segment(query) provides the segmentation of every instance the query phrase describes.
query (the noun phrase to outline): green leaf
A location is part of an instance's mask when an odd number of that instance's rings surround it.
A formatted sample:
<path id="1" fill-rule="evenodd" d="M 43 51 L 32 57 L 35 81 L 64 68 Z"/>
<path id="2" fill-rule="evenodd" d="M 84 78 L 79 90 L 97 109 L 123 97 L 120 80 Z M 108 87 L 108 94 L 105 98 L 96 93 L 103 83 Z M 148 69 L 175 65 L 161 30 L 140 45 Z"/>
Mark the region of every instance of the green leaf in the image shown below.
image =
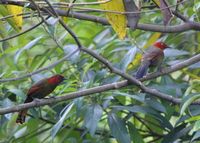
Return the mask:
<path id="1" fill-rule="evenodd" d="M 200 138 L 200 131 L 197 131 L 192 138 L 191 142 L 193 142 L 195 140 Z"/>
<path id="2" fill-rule="evenodd" d="M 135 46 L 134 48 L 132 48 L 126 53 L 124 57 L 121 61 L 120 63 L 121 67 L 120 70 L 121 68 L 124 72 L 126 70 L 128 66 L 133 60 L 135 56 L 137 49 Z"/>
<path id="3" fill-rule="evenodd" d="M 65 119 L 67 119 L 67 116 L 70 111 L 72 108 L 74 104 L 75 103 L 70 103 L 72 104 L 68 104 L 65 108 L 65 111 L 61 118 L 60 119 L 53 127 L 51 132 L 51 136 L 53 139 L 62 126 Z"/>
<path id="4" fill-rule="evenodd" d="M 197 121 L 196 121 L 193 127 L 193 130 L 196 131 L 200 130 L 200 120 L 199 120 Z"/>
<path id="5" fill-rule="evenodd" d="M 200 115 L 196 116 L 193 116 L 190 118 L 186 120 L 183 121 L 187 122 L 191 122 L 195 121 L 200 120 Z"/>
<path id="6" fill-rule="evenodd" d="M 116 138 L 119 143 L 130 143 L 131 141 L 130 142 L 130 137 L 129 137 L 127 129 L 125 124 L 124 121 L 117 117 L 115 113 L 110 113 L 108 116 L 108 124 L 110 128 L 111 132 L 112 135 Z"/>
<path id="7" fill-rule="evenodd" d="M 136 106 L 111 106 L 116 110 L 127 110 L 133 113 L 140 113 L 140 114 L 142 113 L 146 115 L 149 115 L 154 118 L 158 121 L 159 121 L 160 125 L 164 127 L 164 128 L 173 129 L 173 127 L 169 121 L 167 120 L 169 119 L 167 119 L 161 115 L 156 111 L 148 107 L 143 106 L 139 106 L 135 105 Z"/>
<path id="8" fill-rule="evenodd" d="M 166 109 L 165 108 L 162 104 L 155 100 L 149 99 L 151 100 L 146 100 L 145 103 L 154 109 L 161 112 L 166 113 Z"/>
<path id="9" fill-rule="evenodd" d="M 129 131 L 131 137 L 131 141 L 134 143 L 144 143 L 143 139 L 138 130 L 139 129 L 136 129 L 134 125 L 130 122 L 127 123 Z"/>
<path id="10" fill-rule="evenodd" d="M 114 91 L 113 96 L 122 96 L 131 98 L 136 100 L 142 103 L 144 103 L 145 99 L 145 94 L 141 94 L 143 93 L 136 95 L 131 94 L 127 93 L 119 92 L 115 92 Z"/>
<path id="11" fill-rule="evenodd" d="M 181 108 L 180 113 L 180 115 L 184 115 L 183 114 L 188 106 L 194 101 L 198 99 L 199 97 L 200 99 L 200 94 L 197 94 L 195 95 L 190 98 L 185 102 L 184 103 Z M 188 94 L 188 96 L 189 96 L 189 95 Z"/>
<path id="12" fill-rule="evenodd" d="M 178 139 L 182 137 L 185 137 L 188 132 L 192 129 L 192 125 L 191 125 L 187 127 L 186 128 L 186 124 L 183 124 L 175 128 L 164 137 L 162 143 L 173 143 L 174 142 Z"/>
<path id="13" fill-rule="evenodd" d="M 93 105 L 90 105 L 87 109 L 85 116 L 84 124 L 87 129 L 89 129 L 90 134 L 93 136 L 95 133 L 97 126 L 98 123 L 101 118 L 103 111 L 100 105 L 96 104 L 91 104 Z"/>
<path id="14" fill-rule="evenodd" d="M 119 110 L 126 110 L 130 111 L 134 113 L 140 113 L 149 114 L 155 115 L 159 114 L 155 111 L 153 109 L 141 106 L 134 105 L 136 106 L 112 106 L 114 109 Z"/>
<path id="15" fill-rule="evenodd" d="M 9 18 L 7 19 L 6 19 L 9 24 L 18 32 L 20 31 L 19 27 L 16 25 L 13 19 L 14 18 Z M 10 15 L 10 14 L 6 8 L 5 7 L 5 6 L 0 5 L 0 14 L 4 16 L 6 16 Z"/>
<path id="16" fill-rule="evenodd" d="M 15 64 L 17 64 L 19 58 L 23 51 L 27 50 L 33 47 L 33 45 L 34 47 L 36 43 L 37 44 L 42 37 L 41 35 L 40 37 L 38 37 L 33 40 L 26 45 L 22 48 L 18 50 L 15 54 L 14 59 Z"/>

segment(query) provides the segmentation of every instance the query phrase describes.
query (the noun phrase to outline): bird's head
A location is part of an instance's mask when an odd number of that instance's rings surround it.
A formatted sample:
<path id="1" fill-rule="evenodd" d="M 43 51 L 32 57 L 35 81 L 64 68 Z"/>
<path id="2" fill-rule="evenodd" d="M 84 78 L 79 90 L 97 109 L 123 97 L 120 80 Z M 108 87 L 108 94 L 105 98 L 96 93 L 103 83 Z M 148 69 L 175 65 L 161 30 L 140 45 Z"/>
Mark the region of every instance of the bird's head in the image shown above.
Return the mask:
<path id="1" fill-rule="evenodd" d="M 53 76 L 49 78 L 48 79 L 48 83 L 57 85 L 61 83 L 61 82 L 65 80 L 64 76 L 58 74 Z"/>
<path id="2" fill-rule="evenodd" d="M 171 48 L 163 42 L 156 42 L 152 45 L 155 46 L 155 47 L 160 49 L 163 50 L 167 48 Z"/>

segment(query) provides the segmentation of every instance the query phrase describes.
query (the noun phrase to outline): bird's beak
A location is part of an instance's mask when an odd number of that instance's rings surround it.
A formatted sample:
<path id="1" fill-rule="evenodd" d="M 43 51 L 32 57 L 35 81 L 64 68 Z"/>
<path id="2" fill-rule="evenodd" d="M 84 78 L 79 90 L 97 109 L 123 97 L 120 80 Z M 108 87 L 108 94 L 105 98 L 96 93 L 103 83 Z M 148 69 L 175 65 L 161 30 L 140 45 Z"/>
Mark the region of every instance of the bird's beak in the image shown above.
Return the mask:
<path id="1" fill-rule="evenodd" d="M 167 46 L 167 48 L 171 48 L 173 47 Z"/>

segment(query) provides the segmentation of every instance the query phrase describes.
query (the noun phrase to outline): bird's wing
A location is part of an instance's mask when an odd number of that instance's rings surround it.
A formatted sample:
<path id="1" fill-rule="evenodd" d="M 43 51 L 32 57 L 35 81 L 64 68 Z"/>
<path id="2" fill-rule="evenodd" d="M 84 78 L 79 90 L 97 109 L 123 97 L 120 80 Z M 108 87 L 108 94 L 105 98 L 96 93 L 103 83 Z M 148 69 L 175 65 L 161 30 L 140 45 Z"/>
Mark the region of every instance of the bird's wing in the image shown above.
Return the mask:
<path id="1" fill-rule="evenodd" d="M 32 86 L 28 91 L 27 96 L 30 96 L 34 93 L 41 89 L 41 87 L 36 86 Z"/>
<path id="2" fill-rule="evenodd" d="M 47 80 L 45 79 L 44 79 L 40 81 L 35 84 L 31 85 L 33 86 L 28 90 L 27 96 L 31 96 L 32 94 L 36 93 L 44 88 L 44 82 Z"/>
<path id="3" fill-rule="evenodd" d="M 145 61 L 153 61 L 158 58 L 158 57 L 163 55 L 163 51 L 159 49 L 155 48 L 152 48 L 152 49 L 148 51 L 143 55 L 142 60 Z"/>

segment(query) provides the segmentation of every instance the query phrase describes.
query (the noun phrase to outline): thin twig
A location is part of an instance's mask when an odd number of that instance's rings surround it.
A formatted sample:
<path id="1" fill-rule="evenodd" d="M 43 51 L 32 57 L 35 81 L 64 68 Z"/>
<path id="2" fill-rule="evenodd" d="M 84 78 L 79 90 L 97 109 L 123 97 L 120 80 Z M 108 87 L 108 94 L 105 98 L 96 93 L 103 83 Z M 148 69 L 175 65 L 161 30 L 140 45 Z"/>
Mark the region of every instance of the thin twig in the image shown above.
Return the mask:
<path id="1" fill-rule="evenodd" d="M 14 112 L 33 107 L 36 107 L 50 104 L 72 99 L 82 97 L 84 96 L 102 92 L 114 89 L 118 89 L 126 86 L 129 85 L 128 81 L 121 81 L 123 82 L 119 82 L 111 84 L 100 86 L 85 90 L 72 93 L 68 94 L 64 96 L 55 97 L 54 99 L 43 99 L 39 102 L 34 102 L 23 104 L 13 107 L 0 109 L 0 114 L 4 114 L 12 112 Z M 112 71 L 115 73 L 119 74 L 123 77 L 129 80 L 129 82 L 136 83 L 136 85 L 146 92 L 151 94 L 157 97 L 165 100 L 175 104 L 179 104 L 181 103 L 181 99 L 165 94 L 153 89 L 150 89 L 146 87 L 140 82 L 132 77 L 126 74 L 122 73 L 118 70 L 117 69 L 113 69 L 112 65 L 105 59 L 94 52 L 88 49 L 81 48 L 83 51 L 91 55 L 96 58 L 103 63 Z M 158 72 L 148 76 L 144 78 L 140 80 L 142 81 L 153 78 L 176 71 L 183 68 L 193 64 L 199 61 L 200 59 L 200 54 L 199 54 L 195 56 L 170 68 L 164 69 L 162 73 Z M 193 104 L 200 104 L 200 100 L 192 103 Z M 79 42 L 78 38 L 76 39 Z M 81 44 L 80 47 L 82 47 Z M 72 36 L 75 37 L 77 36 Z"/>
<path id="2" fill-rule="evenodd" d="M 56 97 L 52 99 L 53 98 L 47 99 L 41 99 L 40 101 L 23 104 L 18 105 L 16 106 L 4 108 L 0 109 L 0 115 L 9 113 L 14 112 L 20 111 L 26 109 L 34 107 L 38 107 L 40 106 L 53 104 L 60 102 L 69 100 L 82 97 L 89 95 L 96 94 L 94 93 L 99 93 L 111 90 L 118 89 L 128 86 L 129 84 L 127 80 L 124 80 L 124 81 L 112 83 L 113 84 L 108 84 L 88 89 L 75 92 L 71 93 L 61 96 Z M 176 65 L 171 68 L 163 69 L 165 70 L 169 73 L 168 74 L 177 70 L 181 69 L 197 62 L 200 60 L 200 54 L 197 55 L 187 60 Z M 172 103 L 177 104 L 181 104 L 181 99 L 167 95 L 164 96 L 158 97 Z M 158 73 L 156 73 L 149 75 L 145 78 L 141 79 L 141 81 L 144 81 L 148 79 L 151 79 L 151 76 L 153 76 L 153 78 L 160 76 L 163 74 L 167 74 L 165 72 L 163 73 L 156 74 Z M 193 105 L 200 105 L 200 101 L 196 101 L 191 104 Z"/>
<path id="3" fill-rule="evenodd" d="M 35 74 L 37 74 L 43 71 L 48 70 L 54 67 L 62 62 L 63 62 L 73 55 L 80 50 L 78 49 L 75 50 L 71 53 L 70 53 L 57 61 L 45 67 L 39 69 L 35 71 L 25 75 L 15 78 L 0 79 L 0 83 L 5 82 L 15 81 L 24 79 L 25 78 L 30 77 Z"/>
<path id="4" fill-rule="evenodd" d="M 42 21 L 35 25 L 24 31 L 12 36 L 2 39 L 0 39 L 0 42 L 2 42 L 13 39 L 14 38 L 18 37 L 32 30 L 33 30 L 42 24 L 44 22 L 42 19 Z M 45 19 L 47 19 L 51 16 L 49 16 Z"/>
<path id="5" fill-rule="evenodd" d="M 157 10 L 149 10 L 137 12 L 123 12 L 110 10 L 106 10 L 91 8 L 86 8 L 82 7 L 83 5 L 94 5 L 94 3 L 90 2 L 88 3 L 76 3 L 74 4 L 62 2 L 56 3 L 51 3 L 51 5 L 52 7 L 57 6 L 60 8 L 68 8 L 70 7 L 74 9 L 85 10 L 96 12 L 103 12 L 116 14 L 120 14 L 124 15 L 129 14 L 134 14 L 147 13 L 159 11 L 175 7 L 178 5 L 185 3 L 185 2 L 189 0 L 184 0 L 182 1 L 181 2 L 176 4 L 170 5 L 168 7 L 156 9 Z M 7 3 L 18 4 L 20 3 L 20 5 L 25 4 L 30 2 L 24 1 L 14 1 L 10 0 L 12 1 L 7 0 Z M 41 5 L 41 7 L 44 7 L 49 8 L 46 6 L 50 6 L 47 4 L 47 5 L 43 2 L 37 2 L 36 0 L 35 4 Z M 101 4 L 109 2 L 110 0 L 103 2 L 98 2 L 99 5 L 100 4 Z M 75 5 L 80 5 L 81 7 L 78 7 Z M 3 0 L 2 5 L 4 2 Z M 96 5 L 98 3 L 95 3 Z"/>
<path id="6" fill-rule="evenodd" d="M 183 24 L 181 24 L 174 26 L 164 26 L 152 24 L 143 24 L 139 23 L 136 28 L 141 30 L 157 32 L 172 33 L 185 32 L 183 31 L 193 30 L 200 31 L 200 23 L 192 21 L 188 22 Z M 55 10 L 59 16 L 68 16 L 74 18 L 96 22 L 103 24 L 109 25 L 108 21 L 104 18 L 101 18 L 97 16 L 90 15 L 79 13 L 74 12 L 70 12 L 69 15 L 66 15 L 66 11 L 64 10 L 57 9 Z M 25 3 L 21 3 L 17 1 L 13 1 L 4 0 L 0 1 L 1 4 L 11 4 L 20 6 L 24 7 Z M 32 8 L 30 9 L 35 10 L 35 7 L 31 6 L 33 5 L 28 5 L 27 8 Z"/>

